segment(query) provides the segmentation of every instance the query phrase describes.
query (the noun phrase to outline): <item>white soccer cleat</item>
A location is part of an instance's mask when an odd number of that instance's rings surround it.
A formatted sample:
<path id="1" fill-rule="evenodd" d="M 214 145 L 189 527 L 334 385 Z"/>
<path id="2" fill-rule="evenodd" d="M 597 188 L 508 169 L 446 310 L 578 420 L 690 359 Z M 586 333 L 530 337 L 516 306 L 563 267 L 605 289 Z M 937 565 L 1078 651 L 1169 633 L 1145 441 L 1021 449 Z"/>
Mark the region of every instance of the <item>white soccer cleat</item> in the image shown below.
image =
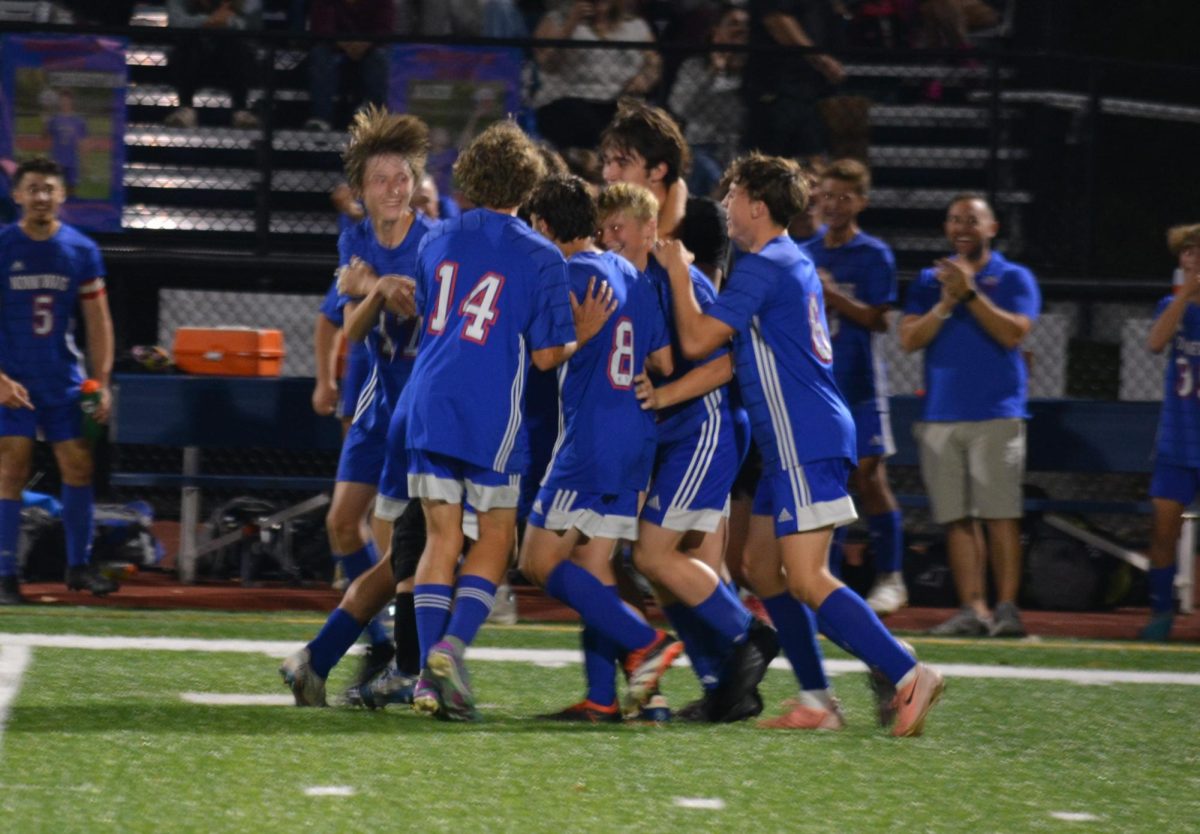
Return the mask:
<path id="1" fill-rule="evenodd" d="M 908 604 L 908 593 L 901 573 L 895 572 L 880 576 L 872 587 L 866 599 L 868 606 L 879 616 L 884 616 L 892 614 Z"/>
<path id="2" fill-rule="evenodd" d="M 291 689 L 297 706 L 308 706 L 323 707 L 327 706 L 325 690 L 325 679 L 317 675 L 312 669 L 310 663 L 310 651 L 306 648 L 302 648 L 285 659 L 281 665 L 279 671 L 286 685 Z"/>

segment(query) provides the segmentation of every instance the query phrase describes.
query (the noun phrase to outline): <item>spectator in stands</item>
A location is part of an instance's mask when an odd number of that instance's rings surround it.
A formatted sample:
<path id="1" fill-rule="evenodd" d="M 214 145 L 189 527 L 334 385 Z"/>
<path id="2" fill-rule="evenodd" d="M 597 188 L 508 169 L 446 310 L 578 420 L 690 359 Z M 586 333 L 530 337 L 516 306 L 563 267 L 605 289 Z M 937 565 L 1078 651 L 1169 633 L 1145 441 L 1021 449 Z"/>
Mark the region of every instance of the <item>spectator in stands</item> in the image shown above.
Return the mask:
<path id="1" fill-rule="evenodd" d="M 1171 348 L 1165 371 L 1164 397 L 1158 432 L 1155 465 L 1150 487 L 1154 517 L 1149 554 L 1150 563 L 1149 578 L 1151 618 L 1139 635 L 1142 640 L 1165 641 L 1169 638 L 1175 614 L 1174 583 L 1176 571 L 1176 553 L 1184 509 L 1196 500 L 1200 469 L 1200 403 L 1196 395 L 1200 374 L 1200 281 L 1200 224 L 1173 227 L 1168 233 L 1168 247 L 1177 258 L 1182 280 L 1173 293 L 1160 301 L 1156 318 L 1147 339 L 1147 348 L 1155 354 Z"/>
<path id="2" fill-rule="evenodd" d="M 970 49 L 969 32 L 996 26 L 1001 16 L 994 7 L 984 0 L 924 0 L 920 5 L 925 47 L 933 49 Z"/>
<path id="3" fill-rule="evenodd" d="M 723 171 L 738 150 L 745 113 L 741 90 L 746 53 L 713 50 L 704 55 L 687 58 L 680 67 L 669 97 L 669 108 L 685 125 L 684 134 L 693 152 L 693 167 L 687 184 L 692 194 L 710 195 L 720 180 Z M 710 46 L 747 44 L 749 39 L 749 14 L 742 8 L 727 3 L 709 37 Z"/>
<path id="4" fill-rule="evenodd" d="M 542 48 L 534 51 L 540 74 L 540 84 L 532 99 L 540 134 L 561 149 L 595 147 L 601 132 L 615 114 L 618 98 L 625 95 L 644 96 L 654 89 L 660 78 L 661 61 L 657 53 L 651 50 Z M 572 40 L 598 43 L 606 41 L 655 42 L 652 30 L 644 20 L 627 11 L 625 2 L 581 2 L 577 0 L 564 8 L 548 12 L 535 27 L 534 38 Z"/>
<path id="5" fill-rule="evenodd" d="M 925 391 L 922 422 L 914 428 L 922 470 L 934 520 L 945 527 L 949 559 L 962 609 L 931 632 L 940 635 L 1022 636 L 1025 632 L 1016 604 L 1021 574 L 1020 528 L 1027 410 L 1027 367 L 1019 348 L 1041 309 L 1040 293 L 1033 273 L 991 249 L 999 226 L 985 197 L 961 193 L 949 205 L 944 229 L 955 253 L 922 272 L 909 291 L 900 325 L 900 344 L 908 352 L 924 349 Z M 984 558 L 976 534 L 976 518 L 984 522 L 998 598 L 994 615 L 989 614 L 984 589 Z"/>
<path id="6" fill-rule="evenodd" d="M 823 53 L 783 53 L 770 49 L 756 49 L 749 53 L 743 86 L 749 109 L 747 126 L 746 145 L 768 154 L 797 158 L 821 156 L 827 152 L 827 139 L 816 100 L 846 79 L 845 68 L 834 56 Z M 760 47 L 835 47 L 840 24 L 832 3 L 825 0 L 750 0 L 749 7 L 751 18 L 750 43 Z"/>
<path id="7" fill-rule="evenodd" d="M 199 121 L 193 105 L 195 92 L 202 85 L 212 85 L 228 90 L 233 105 L 232 126 L 239 128 L 254 128 L 258 126 L 258 118 L 246 108 L 248 82 L 256 76 L 254 47 L 243 40 L 227 37 L 210 37 L 199 34 L 175 40 L 170 54 L 169 63 L 179 97 L 179 107 L 166 118 L 166 125 L 193 129 Z M 261 24 L 261 0 L 167 0 L 168 25 L 175 29 L 230 30 L 258 29 Z"/>
<path id="8" fill-rule="evenodd" d="M 502 38 L 528 38 L 528 28 L 515 0 L 469 0 L 465 2 L 427 2 L 421 3 L 420 16 L 420 30 L 422 35 L 437 36 L 456 36 Z"/>
<path id="9" fill-rule="evenodd" d="M 352 98 L 356 107 L 367 104 L 382 106 L 386 103 L 388 66 L 386 45 L 358 40 L 335 40 L 315 43 L 309 56 L 310 94 L 311 106 L 310 117 L 305 124 L 306 129 L 326 131 L 349 117 L 349 113 L 339 114 L 338 105 L 339 91 L 345 71 L 350 86 L 355 88 Z M 327 37 L 356 34 L 387 34 L 393 31 L 395 18 L 393 0 L 311 0 L 309 24 L 310 34 Z"/>

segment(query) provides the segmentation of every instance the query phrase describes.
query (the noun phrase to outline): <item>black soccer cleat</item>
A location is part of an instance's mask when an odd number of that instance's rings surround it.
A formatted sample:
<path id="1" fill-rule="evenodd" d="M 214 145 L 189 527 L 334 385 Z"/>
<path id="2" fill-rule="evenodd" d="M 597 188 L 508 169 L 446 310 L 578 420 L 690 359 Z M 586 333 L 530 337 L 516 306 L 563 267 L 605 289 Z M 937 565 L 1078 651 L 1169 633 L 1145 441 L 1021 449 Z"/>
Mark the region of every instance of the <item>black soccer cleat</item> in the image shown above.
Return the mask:
<path id="1" fill-rule="evenodd" d="M 351 687 L 361 687 L 382 674 L 395 657 L 395 646 L 390 642 L 370 644 L 366 650 Z"/>
<path id="2" fill-rule="evenodd" d="M 20 592 L 19 582 L 17 576 L 5 576 L 0 578 L 0 605 L 19 605 L 27 601 Z"/>
<path id="3" fill-rule="evenodd" d="M 67 568 L 65 583 L 68 589 L 73 591 L 84 590 L 90 591 L 94 596 L 103 597 L 118 590 L 120 586 L 117 581 L 100 573 L 95 566 L 90 565 L 72 566 Z"/>
<path id="4" fill-rule="evenodd" d="M 753 619 L 745 640 L 736 646 L 726 663 L 721 675 L 721 681 L 711 694 L 712 702 L 710 720 L 716 722 L 727 722 L 741 720 L 757 713 L 752 711 L 756 703 L 757 687 L 765 675 L 769 664 L 779 652 L 777 635 L 773 628 L 760 620 Z M 757 699 L 758 712 L 761 712 L 761 699 Z"/>

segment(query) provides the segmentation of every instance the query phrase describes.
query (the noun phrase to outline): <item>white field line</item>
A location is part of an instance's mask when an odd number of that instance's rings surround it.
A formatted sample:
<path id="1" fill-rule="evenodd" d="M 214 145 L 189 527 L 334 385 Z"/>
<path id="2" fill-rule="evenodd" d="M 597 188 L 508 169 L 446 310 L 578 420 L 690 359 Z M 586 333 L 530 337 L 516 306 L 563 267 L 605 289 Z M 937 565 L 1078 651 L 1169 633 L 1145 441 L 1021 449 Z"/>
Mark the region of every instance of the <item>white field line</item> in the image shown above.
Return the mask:
<path id="1" fill-rule="evenodd" d="M 140 637 L 104 637 L 75 635 L 13 634 L 0 633 L 0 647 L 53 648 L 122 651 L 177 651 L 263 654 L 273 658 L 284 658 L 302 645 L 298 642 L 184 638 Z M 1200 686 L 1200 673 L 995 666 L 979 664 L 936 664 L 946 677 L 1021 680 L 1059 681 L 1081 684 L 1142 684 Z M 567 665 L 581 662 L 581 653 L 574 649 L 512 649 L 473 647 L 468 652 L 469 659 L 476 661 L 515 662 L 540 664 Z M 860 672 L 865 668 L 860 662 L 852 660 L 827 660 L 826 669 L 833 674 Z M 790 669 L 785 660 L 777 657 L 771 668 Z M 678 665 L 687 665 L 686 658 L 681 658 Z M 362 651 L 360 646 L 351 651 Z"/>
<path id="2" fill-rule="evenodd" d="M 282 695 L 208 693 L 200 692 L 182 692 L 179 697 L 185 702 L 195 704 L 213 706 L 292 706 L 295 698 L 290 694 Z"/>
<path id="3" fill-rule="evenodd" d="M 0 645 L 0 743 L 2 743 L 10 707 L 19 690 L 24 673 L 29 663 L 32 652 L 28 646 Z"/>
<path id="4" fill-rule="evenodd" d="M 702 810 L 723 810 L 726 806 L 724 800 L 717 798 L 705 798 L 675 797 L 672 803 L 677 807 Z"/>

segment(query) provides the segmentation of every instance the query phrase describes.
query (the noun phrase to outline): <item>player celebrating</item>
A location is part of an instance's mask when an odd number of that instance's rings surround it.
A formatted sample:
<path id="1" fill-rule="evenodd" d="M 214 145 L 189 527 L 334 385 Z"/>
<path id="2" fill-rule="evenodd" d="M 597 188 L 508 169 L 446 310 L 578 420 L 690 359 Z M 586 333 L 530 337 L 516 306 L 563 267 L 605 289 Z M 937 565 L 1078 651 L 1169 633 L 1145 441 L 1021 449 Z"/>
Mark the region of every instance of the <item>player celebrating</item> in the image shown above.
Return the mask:
<path id="1" fill-rule="evenodd" d="M 857 464 L 850 477 L 867 515 L 868 529 L 877 567 L 877 578 L 866 601 L 878 615 L 890 614 L 907 604 L 907 591 L 902 577 L 903 535 L 899 506 L 888 485 L 884 458 L 896 452 L 891 432 L 886 369 L 879 340 L 887 330 L 886 313 L 897 300 L 894 258 L 887 244 L 862 232 L 857 217 L 867 206 L 871 172 L 856 159 L 835 160 L 821 175 L 817 200 L 826 231 L 804 246 L 822 282 L 834 356 L 833 372 L 838 387 L 850 406 L 857 433 Z M 840 565 L 840 542 L 847 527 L 836 531 L 833 558 Z"/>
<path id="2" fill-rule="evenodd" d="M 90 563 L 94 498 L 92 485 L 93 459 L 91 448 L 82 436 L 81 387 L 84 377 L 73 336 L 76 305 L 82 310 L 92 377 L 100 383 L 100 398 L 92 419 L 107 423 L 111 401 L 110 382 L 114 345 L 113 329 L 105 292 L 104 268 L 98 246 L 58 217 L 66 196 L 61 168 L 48 158 L 36 157 L 19 164 L 14 174 L 12 196 L 22 212 L 19 222 L 0 230 L 0 450 L 0 604 L 21 603 L 17 574 L 16 551 L 20 525 L 21 493 L 29 476 L 34 439 L 38 431 L 51 444 L 62 479 L 62 512 L 67 556 L 66 585 L 71 590 L 87 589 L 99 597 L 117 590 L 116 582 L 99 574 Z"/>
<path id="3" fill-rule="evenodd" d="M 573 294 L 590 297 L 597 280 L 611 297 L 611 316 L 602 330 L 573 356 L 559 372 L 562 433 L 534 504 L 521 554 L 521 570 L 555 597 L 576 608 L 583 617 L 588 694 L 584 701 L 545 718 L 560 720 L 620 721 L 615 694 L 615 663 L 623 649 L 630 674 L 629 709 L 643 701 L 683 647 L 636 616 L 619 599 L 611 561 L 618 539 L 636 539 L 639 493 L 649 481 L 656 440 L 654 417 L 642 410 L 634 394 L 635 376 L 647 365 L 665 374 L 672 370 L 667 323 L 653 283 L 616 254 L 600 252 L 593 239 L 596 227 L 596 209 L 582 179 L 555 177 L 540 185 L 529 202 L 534 228 L 555 243 L 566 258 Z"/>
<path id="4" fill-rule="evenodd" d="M 380 561 L 378 551 L 390 542 L 394 517 L 374 519 L 374 541 L 363 537 L 363 518 L 376 494 L 383 469 L 387 435 L 392 412 L 412 368 L 419 328 L 414 320 L 401 321 L 396 312 L 411 312 L 409 288 L 399 277 L 412 274 L 419 245 L 433 224 L 409 206 L 415 183 L 420 182 L 429 145 L 428 128 L 417 117 L 393 115 L 373 107 L 357 114 L 344 158 L 347 178 L 364 203 L 366 218 L 347 229 L 339 239 L 340 287 L 347 339 L 352 343 L 366 340 L 371 361 L 370 372 L 360 394 L 342 450 L 332 504 L 326 522 L 332 551 L 351 583 Z M 313 641 L 285 661 L 280 671 L 300 705 L 324 705 L 324 680 L 364 627 L 345 607 L 339 607 Z M 379 623 L 369 623 L 372 648 L 364 675 L 369 678 L 390 660 L 392 639 Z M 387 599 L 393 584 L 386 566 L 379 571 Z"/>
<path id="5" fill-rule="evenodd" d="M 726 176 L 730 186 L 725 200 L 730 236 L 743 252 L 726 287 L 705 313 L 696 300 L 686 268 L 685 252 L 676 241 L 660 245 L 660 257 L 669 270 L 677 329 L 686 356 L 703 357 L 733 338 L 737 378 L 765 466 L 751 521 L 752 537 L 769 537 L 773 529 L 778 549 L 764 553 L 750 552 L 749 578 L 764 601 L 785 593 L 814 610 L 865 663 L 882 670 L 896 688 L 893 736 L 920 735 L 928 713 L 945 686 L 941 674 L 916 660 L 889 634 L 865 603 L 829 573 L 827 561 L 833 529 L 856 518 L 845 484 L 855 459 L 854 424 L 832 377 L 832 357 L 820 284 L 811 262 L 785 233 L 791 219 L 804 209 L 808 194 L 801 169 L 791 160 L 754 154 L 734 162 Z M 812 625 L 801 608 L 771 610 L 782 646 L 800 676 L 804 658 L 817 652 Z M 837 705 L 831 699 L 806 702 L 807 687 L 794 709 L 766 726 L 801 728 L 842 726 Z"/>
<path id="6" fill-rule="evenodd" d="M 1173 587 L 1176 571 L 1176 548 L 1182 525 L 1183 510 L 1196 499 L 1200 453 L 1195 439 L 1200 436 L 1200 406 L 1197 402 L 1196 390 L 1200 374 L 1200 296 L 1200 224 L 1172 227 L 1168 233 L 1168 247 L 1177 258 L 1182 280 L 1173 295 L 1160 301 L 1156 318 L 1147 339 L 1147 348 L 1157 354 L 1171 346 L 1165 373 L 1164 397 L 1159 424 L 1155 466 L 1150 486 L 1154 516 L 1149 556 L 1151 564 L 1149 575 L 1151 618 L 1139 635 L 1143 640 L 1166 641 L 1171 633 L 1175 611 Z"/>

